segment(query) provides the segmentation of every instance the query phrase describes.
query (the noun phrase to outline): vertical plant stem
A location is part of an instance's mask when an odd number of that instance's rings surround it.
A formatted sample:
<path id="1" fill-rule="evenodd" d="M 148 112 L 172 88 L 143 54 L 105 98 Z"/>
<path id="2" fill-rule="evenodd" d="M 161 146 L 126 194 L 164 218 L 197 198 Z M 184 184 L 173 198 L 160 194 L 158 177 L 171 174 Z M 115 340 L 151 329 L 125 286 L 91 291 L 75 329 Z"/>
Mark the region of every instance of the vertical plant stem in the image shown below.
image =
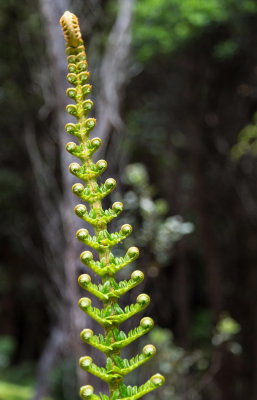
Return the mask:
<path id="1" fill-rule="evenodd" d="M 83 181 L 85 186 L 79 183 L 73 185 L 72 190 L 78 197 L 89 204 L 90 208 L 89 213 L 84 203 L 75 207 L 76 214 L 93 226 L 95 235 L 91 237 L 87 229 L 80 229 L 76 234 L 78 239 L 88 246 L 95 250 L 98 255 L 98 260 L 94 260 L 92 252 L 86 251 L 81 254 L 81 261 L 101 277 L 101 284 L 92 284 L 90 276 L 86 274 L 79 276 L 79 284 L 100 299 L 103 303 L 103 309 L 98 309 L 91 306 L 90 298 L 80 298 L 79 307 L 104 327 L 104 335 L 95 336 L 91 330 L 86 329 L 80 334 L 83 340 L 105 353 L 106 357 L 106 368 L 101 368 L 94 364 L 92 358 L 85 356 L 80 359 L 80 366 L 87 371 L 105 381 L 109 388 L 109 397 L 104 395 L 98 396 L 93 394 L 93 386 L 87 385 L 81 388 L 80 394 L 83 399 L 92 400 L 136 400 L 164 383 L 164 378 L 158 374 L 153 376 L 143 385 L 137 388 L 124 385 L 124 376 L 147 361 L 155 354 L 156 350 L 152 345 L 145 346 L 142 353 L 131 360 L 121 359 L 120 354 L 122 348 L 150 330 L 153 326 L 153 321 L 149 318 L 143 318 L 140 322 L 140 326 L 126 334 L 120 330 L 120 324 L 145 308 L 149 303 L 150 299 L 148 295 L 142 294 L 137 297 L 136 303 L 121 309 L 118 303 L 119 298 L 138 284 L 143 280 L 143 273 L 135 270 L 128 281 L 116 282 L 115 277 L 117 272 L 138 257 L 140 251 L 135 247 L 131 247 L 123 258 L 114 257 L 111 251 L 114 246 L 124 240 L 132 232 L 132 227 L 128 224 L 123 225 L 119 232 L 109 233 L 107 229 L 108 223 L 122 211 L 123 207 L 122 203 L 117 202 L 113 204 L 111 209 L 104 210 L 102 206 L 102 199 L 110 193 L 116 186 L 115 180 L 111 178 L 107 179 L 104 184 L 98 183 L 98 178 L 108 166 L 105 160 L 99 160 L 94 164 L 92 157 L 102 142 L 99 138 L 89 139 L 90 131 L 95 127 L 96 119 L 86 117 L 93 105 L 92 101 L 87 98 L 91 91 L 91 86 L 87 84 L 89 73 L 87 69 L 86 55 L 80 31 L 77 16 L 66 11 L 60 21 L 66 42 L 68 69 L 67 79 L 74 87 L 67 90 L 68 96 L 74 100 L 75 104 L 67 105 L 66 110 L 78 120 L 76 124 L 66 124 L 66 131 L 79 139 L 79 144 L 70 141 L 66 147 L 69 152 L 80 159 L 83 164 L 73 163 L 69 165 L 70 172 Z"/>

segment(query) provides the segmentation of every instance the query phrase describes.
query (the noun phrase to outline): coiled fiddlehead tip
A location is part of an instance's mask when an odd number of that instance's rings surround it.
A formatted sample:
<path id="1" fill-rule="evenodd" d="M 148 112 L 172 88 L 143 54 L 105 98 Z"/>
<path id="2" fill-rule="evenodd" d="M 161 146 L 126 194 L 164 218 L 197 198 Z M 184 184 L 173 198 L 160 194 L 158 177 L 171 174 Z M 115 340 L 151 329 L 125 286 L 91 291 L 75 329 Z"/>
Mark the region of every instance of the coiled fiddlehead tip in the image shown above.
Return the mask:
<path id="1" fill-rule="evenodd" d="M 62 28 L 64 35 L 65 40 L 67 44 L 68 45 L 74 47 L 78 46 L 81 42 L 82 38 L 80 30 L 78 18 L 72 13 L 66 10 L 60 20 L 60 24 Z"/>
<path id="2" fill-rule="evenodd" d="M 87 386 L 82 386 L 80 390 L 80 395 L 82 398 L 83 399 L 87 399 L 91 397 L 94 392 L 94 388 L 90 385 L 85 385 Z"/>
<path id="3" fill-rule="evenodd" d="M 154 322 L 152 318 L 148 317 L 143 317 L 145 318 L 142 318 L 140 322 L 140 326 L 144 329 L 148 329 L 148 328 L 152 329 L 154 325 Z"/>
<path id="4" fill-rule="evenodd" d="M 165 383 L 165 379 L 164 376 L 160 375 L 161 374 L 157 374 L 153 376 L 150 379 L 152 384 L 157 387 L 161 386 Z"/>
<path id="5" fill-rule="evenodd" d="M 137 297 L 136 302 L 137 300 L 137 303 L 143 306 L 148 305 L 150 302 L 150 297 L 146 294 L 143 293 L 138 296 Z"/>
<path id="6" fill-rule="evenodd" d="M 80 336 L 82 340 L 87 340 L 92 337 L 94 333 L 93 332 L 91 329 L 85 329 L 81 332 Z"/>
<path id="7" fill-rule="evenodd" d="M 151 345 L 152 344 L 147 344 L 149 345 L 144 346 L 143 350 L 143 354 L 145 354 L 147 356 L 152 356 L 156 354 L 156 350 L 155 346 Z"/>

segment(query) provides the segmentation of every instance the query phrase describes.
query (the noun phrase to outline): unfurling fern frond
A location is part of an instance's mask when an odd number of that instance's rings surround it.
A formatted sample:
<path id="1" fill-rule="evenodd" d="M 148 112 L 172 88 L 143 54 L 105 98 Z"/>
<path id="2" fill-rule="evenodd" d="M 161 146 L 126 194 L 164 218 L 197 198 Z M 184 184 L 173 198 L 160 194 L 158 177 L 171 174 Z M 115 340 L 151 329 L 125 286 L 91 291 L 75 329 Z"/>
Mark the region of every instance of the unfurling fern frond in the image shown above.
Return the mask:
<path id="1" fill-rule="evenodd" d="M 89 385 L 81 387 L 80 393 L 81 399 L 94 400 L 136 400 L 164 383 L 164 378 L 160 375 L 155 375 L 140 387 L 125 386 L 123 382 L 124 376 L 150 359 L 156 352 L 154 346 L 150 345 L 145 346 L 141 354 L 134 357 L 130 360 L 122 359 L 120 354 L 122 349 L 149 331 L 153 326 L 152 318 L 144 317 L 140 322 L 140 326 L 126 333 L 120 330 L 120 324 L 147 307 L 150 301 L 149 295 L 141 294 L 137 297 L 135 304 L 128 305 L 123 310 L 118 303 L 121 296 L 142 282 L 144 276 L 142 272 L 137 270 L 132 273 L 130 280 L 116 281 L 116 273 L 136 259 L 139 255 L 139 250 L 135 247 L 130 247 L 124 257 L 115 257 L 112 252 L 113 247 L 124 240 L 132 232 L 132 227 L 128 224 L 123 225 L 118 232 L 110 233 L 108 229 L 108 223 L 118 216 L 123 211 L 123 203 L 115 202 L 110 209 L 103 209 L 102 200 L 116 188 L 116 181 L 109 177 L 102 185 L 98 180 L 107 167 L 107 163 L 104 159 L 93 162 L 92 156 L 102 143 L 98 137 L 90 138 L 91 133 L 96 124 L 96 119 L 87 117 L 94 104 L 89 98 L 92 88 L 88 81 L 90 75 L 87 66 L 86 54 L 77 17 L 67 10 L 60 20 L 66 43 L 66 49 L 68 65 L 67 81 L 74 86 L 67 90 L 67 95 L 75 102 L 66 107 L 67 112 L 76 119 L 76 123 L 67 123 L 66 132 L 78 139 L 78 143 L 69 142 L 66 147 L 67 151 L 79 159 L 79 163 L 74 161 L 69 167 L 69 171 L 84 183 L 77 182 L 72 188 L 73 193 L 83 201 L 88 203 L 89 208 L 83 203 L 75 206 L 75 212 L 77 216 L 92 226 L 94 230 L 94 236 L 90 235 L 88 230 L 84 228 L 80 229 L 76 235 L 78 239 L 97 253 L 98 257 L 94 259 L 93 252 L 86 250 L 80 256 L 82 262 L 92 271 L 101 277 L 101 283 L 93 283 L 89 274 L 82 274 L 78 280 L 80 286 L 102 301 L 103 305 L 101 309 L 92 306 L 90 299 L 86 297 L 79 299 L 79 307 L 104 328 L 104 335 L 95 335 L 91 329 L 84 329 L 81 333 L 81 339 L 88 344 L 106 354 L 106 367 L 102 368 L 93 363 L 92 358 L 85 356 L 80 359 L 81 368 L 105 381 L 109 387 L 109 396 L 101 394 L 95 396 L 93 387 Z"/>

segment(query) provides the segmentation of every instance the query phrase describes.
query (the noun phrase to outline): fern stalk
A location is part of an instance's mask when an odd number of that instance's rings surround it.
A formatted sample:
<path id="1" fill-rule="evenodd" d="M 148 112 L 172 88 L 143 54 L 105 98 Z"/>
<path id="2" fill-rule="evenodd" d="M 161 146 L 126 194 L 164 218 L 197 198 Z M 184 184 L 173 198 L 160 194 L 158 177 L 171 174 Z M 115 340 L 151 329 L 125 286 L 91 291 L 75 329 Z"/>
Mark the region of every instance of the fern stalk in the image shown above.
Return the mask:
<path id="1" fill-rule="evenodd" d="M 115 180 L 111 178 L 107 179 L 104 184 L 99 183 L 98 177 L 108 168 L 106 160 L 100 160 L 95 163 L 92 158 L 94 153 L 101 145 L 101 140 L 97 138 L 90 139 L 90 133 L 95 126 L 97 120 L 86 117 L 93 106 L 93 102 L 87 98 L 93 88 L 88 83 L 89 73 L 87 67 L 86 54 L 77 17 L 67 10 L 60 20 L 66 43 L 66 49 L 68 65 L 67 81 L 74 86 L 67 90 L 67 95 L 75 102 L 66 107 L 69 114 L 76 118 L 76 124 L 68 123 L 65 130 L 78 139 L 78 143 L 69 142 L 66 147 L 67 151 L 79 159 L 81 163 L 72 163 L 69 167 L 70 172 L 85 183 L 76 183 L 72 188 L 73 193 L 89 204 L 89 211 L 84 204 L 80 204 L 75 207 L 75 213 L 93 227 L 95 236 L 91 236 L 87 229 L 80 229 L 76 234 L 77 238 L 85 244 L 93 249 L 98 256 L 98 260 L 94 260 L 93 252 L 85 251 L 80 256 L 82 262 L 101 278 L 101 283 L 95 285 L 88 274 L 81 275 L 78 280 L 80 286 L 98 298 L 103 304 L 103 308 L 99 309 L 91 305 L 91 301 L 88 297 L 84 297 L 79 300 L 79 307 L 90 316 L 104 328 L 104 335 L 95 335 L 91 329 L 84 329 L 81 333 L 82 340 L 102 352 L 106 354 L 106 364 L 104 368 L 97 366 L 90 357 L 86 356 L 80 359 L 80 367 L 106 382 L 109 388 L 109 396 L 101 394 L 95 396 L 93 387 L 89 385 L 81 387 L 80 392 L 81 399 L 94 400 L 136 400 L 164 383 L 164 379 L 161 375 L 157 374 L 152 377 L 143 385 L 139 387 L 126 386 L 123 382 L 126 375 L 150 359 L 155 354 L 156 350 L 154 346 L 149 344 L 144 347 L 141 354 L 129 360 L 121 359 L 121 350 L 129 344 L 153 328 L 153 320 L 148 317 L 141 319 L 139 327 L 131 330 L 127 334 L 120 329 L 120 324 L 142 310 L 149 304 L 150 298 L 145 294 L 140 294 L 137 298 L 135 303 L 122 309 L 119 305 L 118 301 L 121 296 L 142 282 L 144 276 L 141 271 L 134 271 L 129 280 L 117 282 L 115 277 L 117 272 L 136 259 L 139 255 L 139 250 L 135 247 L 130 247 L 124 257 L 116 258 L 112 252 L 112 248 L 117 244 L 123 241 L 132 231 L 132 227 L 128 224 L 123 225 L 119 232 L 109 233 L 107 227 L 109 222 L 118 216 L 123 209 L 123 203 L 115 202 L 111 209 L 103 210 L 102 201 L 116 186 Z"/>

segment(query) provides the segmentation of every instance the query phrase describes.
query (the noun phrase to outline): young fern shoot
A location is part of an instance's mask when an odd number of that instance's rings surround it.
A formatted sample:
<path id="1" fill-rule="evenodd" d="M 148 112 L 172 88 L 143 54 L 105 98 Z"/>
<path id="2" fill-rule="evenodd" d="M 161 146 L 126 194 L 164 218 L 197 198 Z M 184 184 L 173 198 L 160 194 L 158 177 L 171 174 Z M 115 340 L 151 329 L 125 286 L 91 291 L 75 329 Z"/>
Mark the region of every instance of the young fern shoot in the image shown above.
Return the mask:
<path id="1" fill-rule="evenodd" d="M 90 133 L 95 126 L 97 120 L 86 117 L 93 106 L 93 102 L 88 98 L 92 88 L 88 83 L 89 75 L 87 65 L 85 49 L 81 35 L 77 17 L 67 10 L 60 20 L 66 43 L 68 70 L 67 81 L 74 86 L 67 90 L 67 94 L 75 103 L 67 106 L 67 112 L 76 118 L 76 123 L 68 123 L 65 128 L 67 132 L 77 138 L 78 143 L 69 142 L 66 147 L 67 151 L 79 159 L 80 163 L 72 163 L 69 167 L 70 172 L 84 182 L 74 184 L 72 188 L 73 193 L 88 204 L 89 208 L 82 204 L 78 204 L 75 208 L 76 215 L 93 227 L 95 235 L 91 236 L 87 229 L 79 229 L 76 234 L 78 239 L 91 248 L 98 254 L 98 260 L 94 259 L 92 252 L 85 250 L 80 257 L 82 262 L 101 278 L 101 283 L 93 284 L 90 275 L 82 274 L 78 280 L 80 286 L 98 298 L 103 304 L 103 308 L 99 309 L 91 305 L 91 301 L 88 297 L 84 297 L 79 300 L 79 307 L 103 327 L 104 335 L 95 335 L 91 329 L 84 329 L 81 333 L 81 339 L 106 355 L 106 364 L 104 368 L 96 365 L 91 357 L 85 356 L 80 359 L 80 367 L 106 382 L 109 388 L 109 396 L 101 394 L 95 396 L 93 387 L 89 385 L 81 387 L 80 392 L 81 398 L 87 400 L 136 400 L 164 383 L 164 377 L 159 374 L 154 375 L 144 385 L 137 387 L 126 386 L 123 381 L 126 375 L 150 359 L 156 352 L 155 346 L 148 344 L 142 349 L 142 353 L 129 360 L 121 358 L 121 350 L 132 342 L 152 329 L 154 324 L 152 319 L 148 317 L 141 319 L 139 326 L 126 333 L 120 330 L 120 325 L 129 318 L 146 308 L 150 300 L 148 294 L 140 294 L 137 298 L 135 304 L 128 305 L 123 310 L 119 305 L 118 300 L 124 294 L 142 282 L 144 276 L 142 272 L 137 270 L 132 273 L 130 279 L 118 282 L 115 277 L 117 272 L 136 259 L 139 255 L 139 250 L 135 247 L 129 248 L 124 257 L 115 257 L 112 252 L 113 247 L 124 240 L 132 232 L 132 227 L 128 224 L 123 225 L 118 232 L 110 233 L 107 228 L 108 223 L 119 215 L 123 209 L 123 203 L 115 202 L 110 209 L 103 210 L 101 200 L 114 190 L 116 183 L 114 179 L 108 178 L 104 183 L 100 183 L 98 179 L 107 167 L 107 163 L 104 159 L 94 163 L 92 157 L 101 144 L 101 140 L 97 137 L 90 139 Z"/>

